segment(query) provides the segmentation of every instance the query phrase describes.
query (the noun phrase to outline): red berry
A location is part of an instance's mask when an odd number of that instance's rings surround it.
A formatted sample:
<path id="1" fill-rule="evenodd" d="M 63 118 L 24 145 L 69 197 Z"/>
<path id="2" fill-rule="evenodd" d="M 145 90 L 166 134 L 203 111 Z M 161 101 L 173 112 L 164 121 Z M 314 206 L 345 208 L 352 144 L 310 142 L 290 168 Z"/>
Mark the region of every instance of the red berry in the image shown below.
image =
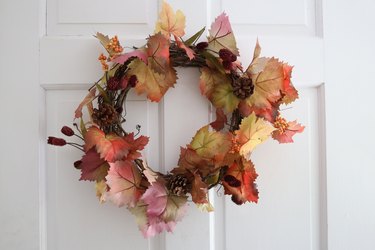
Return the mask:
<path id="1" fill-rule="evenodd" d="M 128 82 L 129 86 L 134 87 L 135 87 L 138 80 L 137 79 L 136 75 L 132 75 L 129 79 Z"/>
<path id="2" fill-rule="evenodd" d="M 237 60 L 237 56 L 233 54 L 230 50 L 223 48 L 225 49 L 220 49 L 219 54 L 220 58 L 224 61 L 226 61 L 233 62 Z"/>
<path id="3" fill-rule="evenodd" d="M 51 137 L 52 136 L 48 137 L 47 143 L 52 145 L 59 146 L 63 146 L 67 144 L 65 140 L 61 138 Z"/>
<path id="4" fill-rule="evenodd" d="M 61 130 L 62 133 L 67 136 L 73 136 L 74 134 L 74 132 L 71 128 L 67 126 L 63 126 Z"/>
<path id="5" fill-rule="evenodd" d="M 232 68 L 232 62 L 228 61 L 223 61 L 222 64 L 225 70 L 231 70 Z"/>
<path id="6" fill-rule="evenodd" d="M 74 167 L 77 169 L 81 169 L 81 167 L 82 161 L 80 160 L 74 162 Z"/>
<path id="7" fill-rule="evenodd" d="M 114 91 L 119 89 L 120 85 L 120 80 L 116 77 L 113 77 L 109 78 L 109 79 L 107 83 L 107 88 L 110 90 Z"/>
<path id="8" fill-rule="evenodd" d="M 208 42 L 201 42 L 197 44 L 196 47 L 198 51 L 200 51 L 208 47 Z"/>

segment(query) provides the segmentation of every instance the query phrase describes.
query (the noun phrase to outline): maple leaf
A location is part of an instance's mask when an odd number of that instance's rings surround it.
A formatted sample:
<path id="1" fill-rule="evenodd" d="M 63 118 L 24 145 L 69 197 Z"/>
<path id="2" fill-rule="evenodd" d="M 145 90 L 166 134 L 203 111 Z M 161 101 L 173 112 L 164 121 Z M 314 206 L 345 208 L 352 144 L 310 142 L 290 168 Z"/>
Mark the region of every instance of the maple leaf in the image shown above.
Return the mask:
<path id="1" fill-rule="evenodd" d="M 157 180 L 159 176 L 158 174 L 151 169 L 148 165 L 146 160 L 142 160 L 143 166 L 144 168 L 143 173 L 150 184 L 152 184 L 157 181 Z"/>
<path id="2" fill-rule="evenodd" d="M 199 129 L 189 145 L 190 148 L 195 150 L 198 155 L 205 158 L 209 158 L 214 159 L 218 162 L 222 161 L 225 155 L 230 149 L 232 145 L 230 139 L 226 133 L 217 132 L 213 131 L 209 131 L 209 127 L 208 125 L 204 127 L 203 126 L 200 130 Z"/>
<path id="3" fill-rule="evenodd" d="M 238 108 L 242 117 L 246 117 L 250 115 L 250 114 L 254 112 L 258 117 L 261 117 L 265 119 L 270 122 L 274 122 L 276 117 L 279 115 L 279 111 L 280 103 L 278 102 L 272 104 L 271 108 L 258 108 L 254 106 L 250 106 L 245 102 L 247 101 L 241 101 L 239 104 Z"/>
<path id="4" fill-rule="evenodd" d="M 140 204 L 135 208 L 131 209 L 132 213 L 136 215 L 139 223 L 140 229 L 145 237 L 150 237 L 165 230 L 171 232 L 174 228 L 177 221 L 181 220 L 182 216 L 186 213 L 186 206 L 187 196 L 182 196 L 168 195 L 165 186 L 158 182 L 154 182 L 146 191 L 142 196 Z"/>
<path id="5" fill-rule="evenodd" d="M 96 88 L 94 86 L 89 92 L 81 102 L 75 111 L 75 118 L 81 118 L 83 114 L 82 111 L 82 110 L 84 106 L 88 106 L 87 107 L 89 111 L 90 116 L 90 118 L 93 112 L 93 109 L 92 102 L 95 97 L 96 92 Z"/>
<path id="6" fill-rule="evenodd" d="M 81 166 L 81 175 L 80 180 L 99 181 L 104 180 L 108 172 L 109 166 L 107 162 L 103 159 L 100 156 L 97 152 L 95 148 L 91 148 L 82 158 L 81 160 L 82 162 L 80 166 Z"/>
<path id="7" fill-rule="evenodd" d="M 297 121 L 291 121 L 293 122 L 288 122 L 286 128 L 280 128 L 274 131 L 273 130 L 272 137 L 276 140 L 280 142 L 278 143 L 291 143 L 293 142 L 293 138 L 292 137 L 297 133 L 301 133 L 303 132 L 305 127 L 300 124 L 297 123 Z"/>
<path id="8" fill-rule="evenodd" d="M 177 37 L 175 35 L 175 40 L 178 47 L 184 50 L 185 50 L 186 54 L 191 61 L 195 56 L 195 54 L 194 50 L 189 47 Z"/>
<path id="9" fill-rule="evenodd" d="M 185 30 L 185 17 L 181 10 L 177 10 L 175 14 L 170 5 L 164 1 L 163 0 L 162 8 L 161 12 L 160 12 L 158 21 L 157 21 L 155 29 L 155 33 L 161 32 L 162 34 L 168 38 L 172 35 L 179 37 L 183 37 L 185 33 L 184 28 Z"/>
<path id="10" fill-rule="evenodd" d="M 154 71 L 150 63 L 147 65 L 141 61 L 135 58 L 129 65 L 128 75 L 136 75 L 138 82 L 135 89 L 138 94 L 147 93 L 147 97 L 152 101 L 159 102 L 168 89 L 173 86 L 177 79 L 176 71 L 170 66 L 164 70 L 168 70 L 164 74 L 160 74 Z M 149 57 L 149 62 L 151 60 Z"/>
<path id="11" fill-rule="evenodd" d="M 298 92 L 293 85 L 290 80 L 293 67 L 288 65 L 289 64 L 283 64 L 284 79 L 282 91 L 283 95 L 282 101 L 283 103 L 288 104 L 298 99 Z"/>
<path id="12" fill-rule="evenodd" d="M 124 137 L 124 140 L 130 145 L 129 150 L 129 152 L 123 160 L 131 161 L 139 158 L 142 156 L 140 152 L 139 151 L 143 150 L 146 145 L 148 144 L 149 140 L 149 138 L 145 136 L 139 136 L 136 140 L 134 137 L 134 133 L 130 133 Z"/>
<path id="13" fill-rule="evenodd" d="M 224 48 L 229 50 L 234 54 L 239 57 L 239 51 L 236 45 L 236 41 L 230 24 L 228 16 L 224 13 L 222 13 L 222 14 L 218 16 L 212 24 L 210 29 L 209 32 L 208 43 L 209 41 L 208 49 L 212 50 L 218 53 L 220 50 Z"/>
<path id="14" fill-rule="evenodd" d="M 216 109 L 216 119 L 215 121 L 210 123 L 211 127 L 218 131 L 222 130 L 227 122 L 227 117 L 224 113 L 222 109 Z"/>
<path id="15" fill-rule="evenodd" d="M 108 193 L 108 198 L 115 204 L 120 207 L 125 205 L 129 207 L 134 207 L 141 196 L 141 191 L 139 188 L 140 183 L 142 178 L 140 173 L 135 165 L 131 163 L 123 161 L 118 161 L 114 163 L 110 163 L 110 168 L 108 174 L 106 178 L 106 183 L 110 189 Z"/>
<path id="16" fill-rule="evenodd" d="M 225 83 L 217 85 L 214 90 L 214 91 L 212 95 L 211 101 L 216 108 L 223 108 L 226 113 L 231 113 L 237 108 L 240 101 L 233 91 L 233 88 L 230 83 L 226 81 Z"/>
<path id="17" fill-rule="evenodd" d="M 257 177 L 257 173 L 256 172 L 253 164 L 250 160 L 246 160 L 242 158 L 231 165 L 225 175 L 222 182 L 225 189 L 225 194 L 232 195 L 232 201 L 239 205 L 240 205 L 248 201 L 257 203 L 258 199 L 258 191 L 256 187 L 255 181 Z"/>
<path id="18" fill-rule="evenodd" d="M 100 203 L 104 203 L 106 200 L 106 194 L 108 186 L 107 185 L 105 181 L 106 180 L 100 180 L 102 181 L 97 181 L 95 185 L 96 192 L 96 196 L 98 197 Z"/>
<path id="19" fill-rule="evenodd" d="M 258 108 L 271 108 L 273 103 L 274 103 L 281 99 L 282 95 L 281 94 L 282 87 L 284 80 L 284 75 L 283 64 L 274 58 L 269 58 L 266 63 L 264 67 L 260 73 L 254 74 L 248 68 L 247 75 L 251 78 L 254 85 L 254 93 L 250 97 L 246 99 L 246 103 L 250 106 L 255 106 Z"/>
<path id="20" fill-rule="evenodd" d="M 210 174 L 211 172 L 215 172 L 217 168 L 215 165 L 215 163 L 214 159 L 205 158 L 197 154 L 196 150 L 195 150 L 191 148 L 182 148 L 181 146 L 181 150 L 177 168 L 174 168 L 171 172 L 177 175 L 180 174 L 186 175 L 192 177 L 192 173 L 196 172 L 198 170 L 201 175 L 205 177 L 206 176 Z"/>
<path id="21" fill-rule="evenodd" d="M 147 64 L 148 62 L 147 60 L 148 56 L 145 51 L 145 49 L 141 48 L 143 49 L 138 49 L 131 52 L 125 53 L 115 57 L 110 61 L 118 63 L 123 64 L 131 58 L 134 57 L 136 57 L 143 61 L 143 62 Z"/>
<path id="22" fill-rule="evenodd" d="M 102 45 L 107 51 L 110 56 L 111 57 L 119 53 L 115 50 L 110 46 L 111 39 L 107 36 L 109 35 L 105 35 L 99 32 L 97 32 L 97 34 L 95 36 L 100 42 Z M 117 40 L 117 37 L 116 38 Z"/>
<path id="23" fill-rule="evenodd" d="M 224 74 L 217 70 L 214 70 L 208 67 L 203 67 L 199 70 L 201 71 L 200 82 L 200 86 L 201 94 L 206 96 L 207 98 L 211 99 L 215 86 L 222 84 L 230 84 L 230 80 L 227 75 Z"/>
<path id="24" fill-rule="evenodd" d="M 192 187 L 191 194 L 193 202 L 197 204 L 201 204 L 208 203 L 207 197 L 208 193 L 208 188 L 207 184 L 203 182 L 201 177 L 199 174 L 195 173 L 193 173 L 194 177 L 192 184 Z"/>
<path id="25" fill-rule="evenodd" d="M 152 36 L 148 39 L 146 51 L 149 58 L 148 57 L 148 62 L 153 70 L 158 73 L 164 74 L 168 71 L 170 60 L 169 56 L 170 56 L 169 48 L 170 44 L 170 41 L 163 36 L 163 35 L 159 33 Z"/>
<path id="26" fill-rule="evenodd" d="M 87 131 L 84 137 L 85 143 L 84 148 L 86 152 L 94 146 L 96 147 L 96 151 L 99 153 L 101 158 L 109 162 L 113 162 L 121 159 L 128 154 L 130 146 L 122 137 L 120 137 L 113 133 L 107 134 L 107 135 L 101 130 L 95 126 L 91 126 Z"/>
<path id="27" fill-rule="evenodd" d="M 256 146 L 266 140 L 271 134 L 275 129 L 267 122 L 262 118 L 258 118 L 253 112 L 251 115 L 243 119 L 239 127 L 239 130 L 235 130 L 236 138 L 235 136 L 236 141 L 240 146 L 239 154 L 247 159 L 249 159 L 250 155 Z"/>

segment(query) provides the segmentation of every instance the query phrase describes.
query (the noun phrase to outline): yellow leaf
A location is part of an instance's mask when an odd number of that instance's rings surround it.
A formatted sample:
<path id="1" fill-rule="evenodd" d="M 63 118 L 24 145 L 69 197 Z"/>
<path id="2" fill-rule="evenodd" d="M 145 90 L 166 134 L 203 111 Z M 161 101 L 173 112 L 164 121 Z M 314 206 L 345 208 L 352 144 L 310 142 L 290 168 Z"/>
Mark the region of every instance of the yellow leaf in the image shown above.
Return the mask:
<path id="1" fill-rule="evenodd" d="M 164 1 L 163 2 L 162 9 L 159 15 L 159 19 L 156 24 L 155 31 L 155 33 L 161 32 L 163 35 L 169 38 L 171 34 L 172 35 L 179 37 L 183 37 L 185 33 L 184 28 L 185 30 L 185 17 L 181 10 L 177 10 L 175 14 L 170 5 Z"/>
<path id="2" fill-rule="evenodd" d="M 216 70 L 211 69 L 208 67 L 203 67 L 202 69 L 201 67 L 200 86 L 201 94 L 206 96 L 209 98 L 211 98 L 213 92 L 216 85 L 223 84 L 230 82 L 229 81 L 228 77 L 224 74 L 223 74 Z"/>
<path id="3" fill-rule="evenodd" d="M 251 115 L 243 119 L 240 125 L 239 130 L 236 131 L 236 141 L 241 146 L 239 151 L 241 155 L 247 159 L 249 159 L 251 154 L 255 147 L 270 137 L 271 133 L 276 129 L 262 118 L 257 118 L 254 112 Z"/>
<path id="4" fill-rule="evenodd" d="M 264 64 L 263 69 L 256 68 L 258 69 L 256 70 L 261 72 L 254 74 L 252 73 L 254 69 L 250 66 L 247 73 L 251 78 L 254 85 L 254 93 L 250 97 L 246 99 L 246 103 L 250 106 L 254 106 L 258 108 L 271 108 L 273 103 L 278 102 L 281 98 L 281 92 L 284 80 L 283 64 L 276 59 L 272 58 L 262 61 L 262 58 L 259 58 L 253 62 L 259 62 L 260 64 Z"/>
<path id="5" fill-rule="evenodd" d="M 199 209 L 203 212 L 213 212 L 214 210 L 214 208 L 210 202 L 208 202 L 206 203 L 201 204 L 197 203 L 196 205 L 198 208 Z"/>
<path id="6" fill-rule="evenodd" d="M 213 131 L 209 131 L 209 126 L 205 126 L 198 131 L 191 142 L 190 147 L 196 151 L 199 156 L 207 158 L 216 158 L 220 157 L 222 159 L 227 152 L 228 152 L 231 147 L 231 142 L 227 134 L 222 133 Z"/>
<path id="7" fill-rule="evenodd" d="M 96 182 L 95 187 L 96 191 L 96 195 L 98 198 L 100 202 L 100 203 L 104 203 L 106 201 L 105 198 L 105 194 L 107 190 L 107 185 L 105 181 L 106 180 L 102 180 L 98 182 Z"/>
<path id="8" fill-rule="evenodd" d="M 232 84 L 231 86 L 230 81 L 229 79 L 223 80 L 225 83 L 216 86 L 212 95 L 211 101 L 216 108 L 222 108 L 224 109 L 226 113 L 231 113 L 237 108 L 240 101 L 234 94 Z"/>
<path id="9" fill-rule="evenodd" d="M 128 75 L 136 75 L 138 82 L 135 88 L 138 94 L 147 93 L 147 97 L 152 101 L 156 101 L 156 102 L 160 101 L 162 97 L 169 88 L 173 86 L 177 79 L 176 71 L 170 66 L 167 68 L 165 68 L 165 74 L 158 73 L 153 70 L 152 65 L 152 58 L 149 58 L 149 64 L 147 65 L 142 61 L 138 59 L 134 59 L 129 65 Z"/>

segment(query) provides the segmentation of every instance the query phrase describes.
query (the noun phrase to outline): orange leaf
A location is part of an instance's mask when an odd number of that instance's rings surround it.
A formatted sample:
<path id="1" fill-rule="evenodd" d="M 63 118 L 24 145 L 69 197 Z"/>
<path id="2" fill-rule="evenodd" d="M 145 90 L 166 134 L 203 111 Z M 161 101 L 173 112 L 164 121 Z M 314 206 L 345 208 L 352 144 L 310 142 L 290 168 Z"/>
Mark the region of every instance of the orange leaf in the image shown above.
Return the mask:
<path id="1" fill-rule="evenodd" d="M 279 129 L 275 130 L 272 134 L 272 137 L 280 143 L 290 143 L 294 142 L 292 137 L 297 133 L 301 133 L 303 132 L 305 127 L 300 124 L 297 123 L 297 121 L 291 121 L 293 122 L 288 122 L 286 125 L 288 126 L 284 129 Z"/>
<path id="2" fill-rule="evenodd" d="M 284 95 L 282 101 L 283 103 L 288 104 L 298 99 L 298 92 L 293 85 L 290 80 L 292 72 L 293 67 L 288 65 L 289 64 L 283 64 L 284 79 L 282 91 L 283 95 Z"/>
<path id="3" fill-rule="evenodd" d="M 207 194 L 208 196 L 208 188 L 207 184 L 203 182 L 201 176 L 198 174 L 194 173 L 194 179 L 192 183 L 192 188 L 191 193 L 193 202 L 197 204 L 201 204 L 208 203 Z"/>
<path id="4" fill-rule="evenodd" d="M 170 5 L 164 1 L 163 0 L 162 8 L 161 12 L 160 12 L 158 21 L 157 21 L 155 29 L 155 33 L 161 32 L 162 34 L 168 38 L 172 35 L 174 35 L 178 37 L 182 37 L 185 33 L 184 28 L 185 30 L 185 17 L 181 10 L 177 10 L 175 14 Z"/>
<path id="5" fill-rule="evenodd" d="M 104 159 L 109 162 L 114 162 L 120 160 L 128 154 L 130 146 L 124 139 L 116 135 L 111 133 L 106 135 L 103 131 L 96 127 L 92 125 L 87 131 L 84 137 L 85 141 L 84 148 L 86 152 L 96 145 L 96 149 L 102 159 Z"/>
<path id="6" fill-rule="evenodd" d="M 248 201 L 257 203 L 258 199 L 258 191 L 256 186 L 255 181 L 258 176 L 256 172 L 253 164 L 250 160 L 248 161 L 242 158 L 242 159 L 236 161 L 231 165 L 223 179 L 223 183 L 225 190 L 225 194 L 232 195 L 232 201 L 239 205 L 240 205 Z"/>

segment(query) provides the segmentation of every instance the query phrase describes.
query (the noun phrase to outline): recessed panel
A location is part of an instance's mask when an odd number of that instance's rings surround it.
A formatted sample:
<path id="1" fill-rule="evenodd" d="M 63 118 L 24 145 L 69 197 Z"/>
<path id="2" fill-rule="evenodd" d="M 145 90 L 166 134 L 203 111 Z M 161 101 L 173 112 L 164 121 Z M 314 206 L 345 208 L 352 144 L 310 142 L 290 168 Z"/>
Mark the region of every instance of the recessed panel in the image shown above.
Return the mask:
<path id="1" fill-rule="evenodd" d="M 58 0 L 58 22 L 61 23 L 130 23 L 134 24 L 147 23 L 148 18 L 146 10 L 147 8 L 147 0 L 141 0 L 136 1 L 126 0 L 105 0 L 107 1 L 99 0 Z"/>
<path id="2" fill-rule="evenodd" d="M 84 249 L 97 250 L 107 249 L 118 250 L 148 249 L 148 241 L 144 239 L 137 227 L 134 216 L 124 208 L 119 208 L 110 203 L 100 204 L 95 193 L 95 183 L 87 181 L 78 181 L 81 172 L 73 167 L 73 162 L 82 158 L 82 152 L 72 147 L 66 146 L 59 148 L 48 145 L 47 150 L 46 175 L 47 233 L 48 249 L 61 250 L 80 250 Z M 61 127 L 73 121 L 73 112 L 87 91 L 48 90 L 46 96 L 47 134 L 64 137 L 60 132 Z M 148 134 L 149 129 L 148 122 L 148 103 L 144 100 L 130 100 L 127 104 L 128 109 L 127 116 L 129 122 L 125 126 L 128 131 L 134 131 L 137 124 L 142 125 L 142 134 Z M 78 138 L 71 137 L 66 140 L 82 144 Z"/>
<path id="3" fill-rule="evenodd" d="M 253 162 L 259 175 L 257 181 L 259 192 L 259 204 L 247 203 L 240 206 L 233 203 L 228 196 L 225 200 L 226 250 L 242 249 L 245 240 L 252 250 L 296 249 L 313 250 L 319 250 L 320 213 L 319 208 L 320 201 L 319 186 L 319 142 L 318 123 L 319 119 L 317 109 L 318 105 L 317 98 L 317 91 L 314 87 L 300 90 L 300 100 L 294 103 L 289 107 L 283 109 L 282 114 L 289 120 L 297 120 L 307 127 L 302 134 L 295 135 L 293 144 L 280 144 L 276 141 L 270 139 L 265 143 L 258 146 L 251 156 Z"/>
<path id="4" fill-rule="evenodd" d="M 234 2 L 229 0 L 223 0 L 223 10 L 228 12 L 233 23 L 236 24 L 255 24 L 264 25 L 268 24 L 279 25 L 306 25 L 307 16 L 306 1 L 298 0 L 285 0 L 281 1 L 277 0 L 265 0 L 261 1 L 255 0 L 238 0 Z"/>

